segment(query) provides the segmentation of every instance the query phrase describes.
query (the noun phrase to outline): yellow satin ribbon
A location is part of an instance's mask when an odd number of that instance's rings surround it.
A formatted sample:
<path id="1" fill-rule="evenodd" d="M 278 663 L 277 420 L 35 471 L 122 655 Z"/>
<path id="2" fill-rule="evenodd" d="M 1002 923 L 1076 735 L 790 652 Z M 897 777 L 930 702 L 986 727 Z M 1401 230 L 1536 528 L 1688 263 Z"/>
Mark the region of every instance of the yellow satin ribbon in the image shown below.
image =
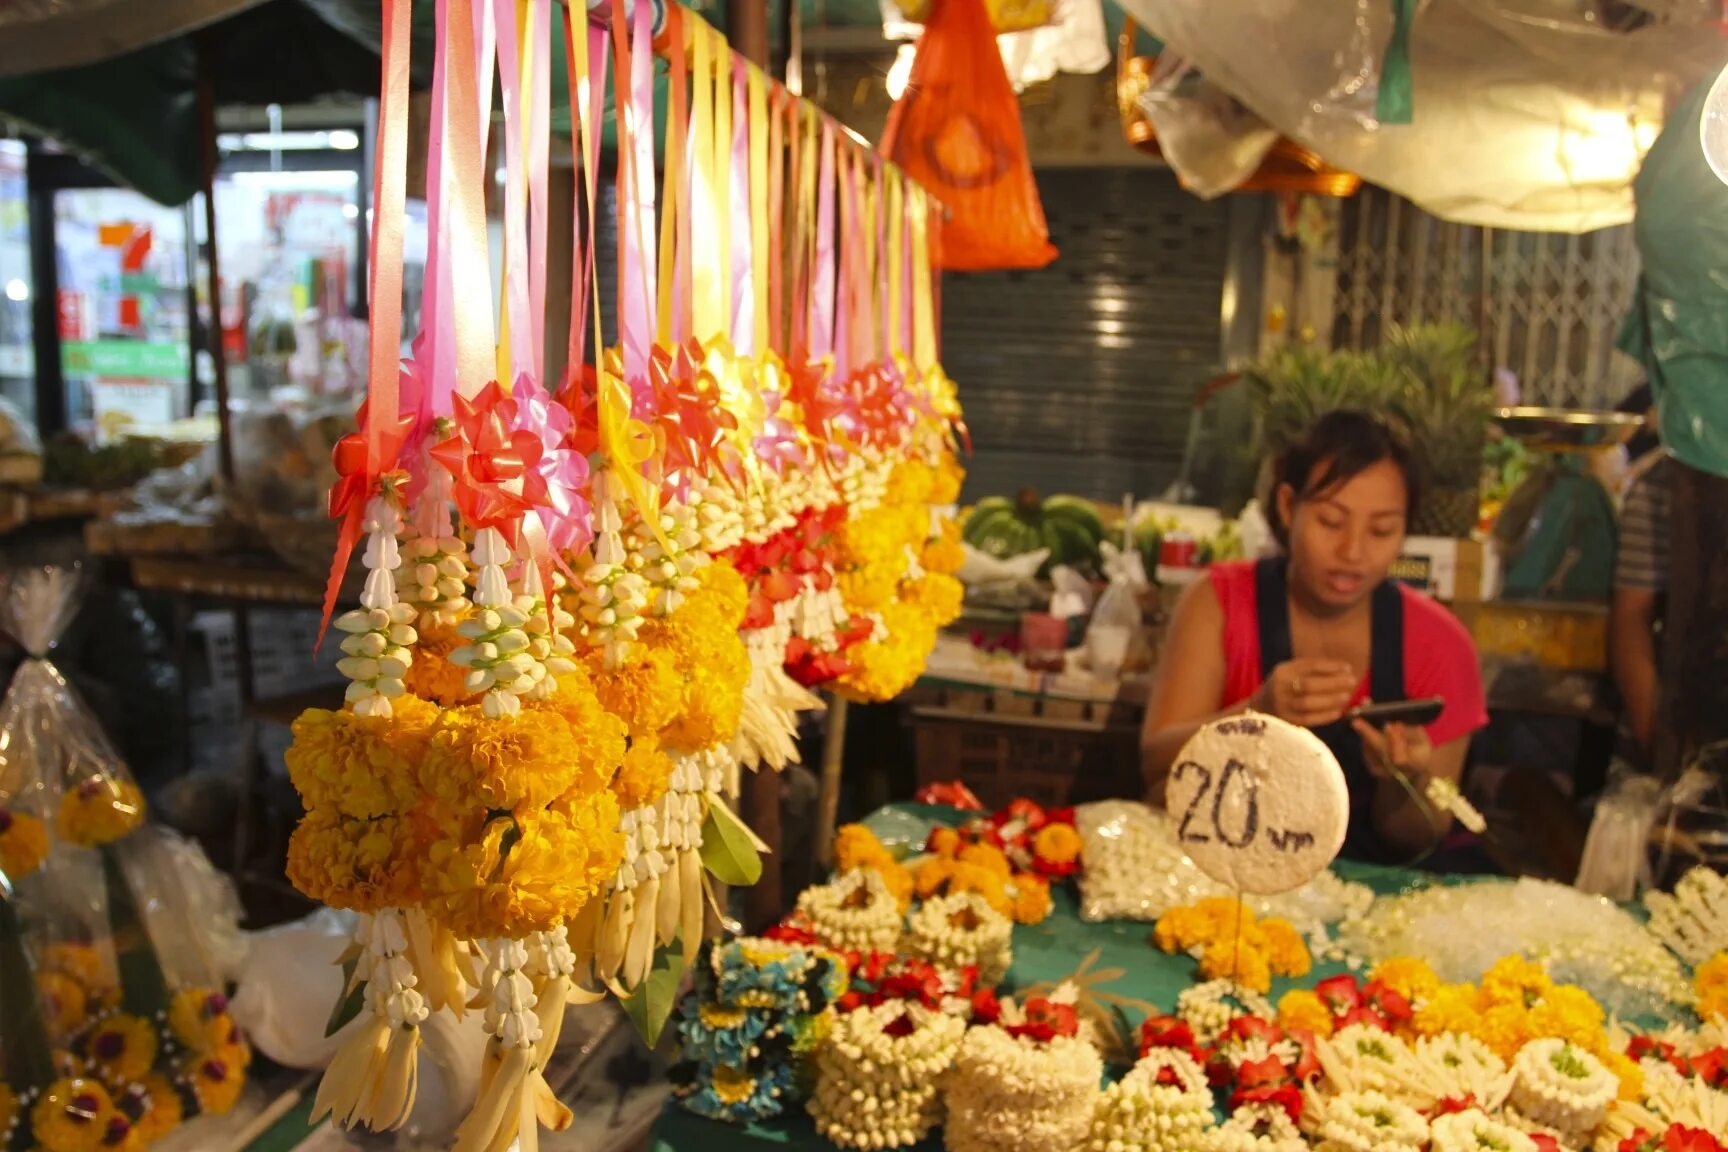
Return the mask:
<path id="1" fill-rule="evenodd" d="M 921 372 L 928 372 L 936 363 L 932 286 L 933 270 L 931 266 L 929 244 L 929 214 L 940 206 L 934 206 L 927 191 L 916 185 L 908 185 L 912 195 L 913 267 L 913 337 L 912 360 Z"/>
<path id="2" fill-rule="evenodd" d="M 704 345 L 721 332 L 720 301 L 726 290 L 721 270 L 725 265 L 717 256 L 718 219 L 726 215 L 723 186 L 716 180 L 713 63 L 712 41 L 718 36 L 705 21 L 697 20 L 692 23 L 693 72 L 691 145 L 695 163 L 689 205 L 692 215 L 692 335 Z"/>
<path id="3" fill-rule="evenodd" d="M 661 341 L 672 340 L 675 290 L 675 254 L 677 250 L 680 220 L 685 209 L 682 203 L 683 170 L 686 134 L 688 127 L 681 101 L 674 99 L 672 112 L 668 117 L 668 133 L 663 164 L 664 173 L 658 273 L 657 327 Z M 667 10 L 669 40 L 674 46 L 672 53 L 673 74 L 670 81 L 675 91 L 686 84 L 688 79 L 683 73 L 683 50 L 682 7 L 673 4 Z"/>
<path id="4" fill-rule="evenodd" d="M 732 53 L 723 35 L 711 29 L 710 46 L 713 56 L 714 114 L 714 133 L 712 143 L 714 159 L 714 185 L 717 209 L 714 221 L 715 251 L 719 259 L 717 333 L 731 334 L 732 309 L 730 265 L 731 193 L 731 152 L 733 129 L 733 110 L 731 65 Z M 698 339 L 707 339 L 699 332 Z"/>
<path id="5" fill-rule="evenodd" d="M 905 334 L 902 330 L 902 312 L 904 304 L 903 280 L 905 273 L 905 204 L 904 175 L 898 167 L 888 166 L 885 170 L 888 200 L 888 315 L 885 320 L 888 337 L 885 342 L 891 354 L 898 356 L 905 351 L 904 346 Z"/>
<path id="6" fill-rule="evenodd" d="M 622 365 L 613 354 L 599 376 L 597 422 L 601 452 L 624 485 L 627 497 L 657 540 L 670 553 L 673 548 L 662 530 L 658 486 L 647 481 L 641 467 L 657 456 L 659 448 L 654 431 L 631 415 L 633 393 L 621 374 Z"/>
<path id="7" fill-rule="evenodd" d="M 481 129 L 473 31 L 473 0 L 451 0 L 447 15 L 449 87 L 445 110 L 447 125 L 445 140 L 449 161 L 447 205 L 451 239 L 449 248 L 458 393 L 471 398 L 491 382 L 494 353 L 492 287 L 487 258 L 488 242 L 483 203 L 483 166 L 480 150 Z"/>
<path id="8" fill-rule="evenodd" d="M 749 160 L 753 319 L 753 349 L 756 356 L 763 356 L 769 349 L 770 314 L 768 133 L 767 78 L 758 68 L 747 66 L 748 98 L 748 150 Z"/>

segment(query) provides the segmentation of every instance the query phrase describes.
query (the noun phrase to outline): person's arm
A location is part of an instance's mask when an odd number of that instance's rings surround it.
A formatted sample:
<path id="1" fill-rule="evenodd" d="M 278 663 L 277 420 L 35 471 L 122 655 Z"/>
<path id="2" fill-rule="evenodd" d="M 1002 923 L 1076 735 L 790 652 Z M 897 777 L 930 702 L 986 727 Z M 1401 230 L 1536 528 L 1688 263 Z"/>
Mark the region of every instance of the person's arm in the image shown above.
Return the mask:
<path id="1" fill-rule="evenodd" d="M 1382 733 L 1361 720 L 1354 725 L 1361 736 L 1370 772 L 1377 778 L 1372 804 L 1374 830 L 1393 848 L 1414 858 L 1431 848 L 1450 830 L 1454 818 L 1447 812 L 1434 810 L 1422 794 L 1429 778 L 1440 777 L 1459 784 L 1471 738 L 1467 733 L 1435 748 L 1422 728 L 1392 724 Z M 1405 778 L 1401 781 L 1388 765 L 1395 765 Z"/>
<path id="2" fill-rule="evenodd" d="M 1223 711 L 1218 708 L 1224 692 L 1226 671 L 1223 649 L 1224 614 L 1210 579 L 1200 579 L 1189 585 L 1179 597 L 1161 650 L 1141 734 L 1141 757 L 1149 804 L 1161 806 L 1166 779 L 1176 755 L 1198 727 L 1218 716 L 1247 709 L 1247 700 Z"/>
<path id="3" fill-rule="evenodd" d="M 1659 695 L 1659 686 L 1653 630 L 1658 598 L 1654 591 L 1641 588 L 1615 587 L 1612 593 L 1610 612 L 1610 655 L 1612 675 L 1621 696 L 1630 728 L 1641 749 L 1652 749 Z"/>

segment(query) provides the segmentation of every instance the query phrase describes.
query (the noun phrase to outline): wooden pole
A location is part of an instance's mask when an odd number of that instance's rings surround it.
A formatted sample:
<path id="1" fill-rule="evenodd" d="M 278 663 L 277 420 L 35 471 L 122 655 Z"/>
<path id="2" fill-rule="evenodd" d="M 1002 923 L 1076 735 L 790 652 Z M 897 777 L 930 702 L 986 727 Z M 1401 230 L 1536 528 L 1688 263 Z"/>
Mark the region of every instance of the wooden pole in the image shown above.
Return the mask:
<path id="1" fill-rule="evenodd" d="M 845 740 L 848 721 L 849 703 L 844 697 L 834 696 L 830 701 L 826 717 L 817 806 L 817 820 L 814 839 L 816 860 L 823 870 L 831 869 L 833 862 L 833 846 L 837 822 Z"/>

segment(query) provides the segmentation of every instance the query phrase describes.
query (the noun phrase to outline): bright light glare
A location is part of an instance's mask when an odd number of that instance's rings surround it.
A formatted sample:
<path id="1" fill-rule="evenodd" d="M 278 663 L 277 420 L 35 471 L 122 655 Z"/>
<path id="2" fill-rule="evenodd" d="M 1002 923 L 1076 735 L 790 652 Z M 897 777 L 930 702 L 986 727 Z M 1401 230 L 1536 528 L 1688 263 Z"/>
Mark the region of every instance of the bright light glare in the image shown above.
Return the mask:
<path id="1" fill-rule="evenodd" d="M 1700 120 L 1700 143 L 1707 162 L 1718 178 L 1728 184 L 1728 66 L 1715 79 L 1705 101 Z"/>
<path id="2" fill-rule="evenodd" d="M 342 214 L 345 219 L 352 220 L 357 219 L 359 214 L 359 209 L 356 204 L 343 204 Z"/>
<path id="3" fill-rule="evenodd" d="M 29 287 L 23 280 L 15 278 L 8 281 L 5 286 L 5 294 L 8 299 L 17 302 L 26 301 L 29 297 Z"/>
<path id="4" fill-rule="evenodd" d="M 899 47 L 895 60 L 886 77 L 886 90 L 891 100 L 898 101 L 904 95 L 908 85 L 911 71 L 916 52 L 916 44 L 906 43 Z"/>
<path id="5" fill-rule="evenodd" d="M 328 132 L 328 141 L 330 148 L 337 150 L 356 150 L 359 146 L 359 135 L 352 130 L 338 129 Z"/>

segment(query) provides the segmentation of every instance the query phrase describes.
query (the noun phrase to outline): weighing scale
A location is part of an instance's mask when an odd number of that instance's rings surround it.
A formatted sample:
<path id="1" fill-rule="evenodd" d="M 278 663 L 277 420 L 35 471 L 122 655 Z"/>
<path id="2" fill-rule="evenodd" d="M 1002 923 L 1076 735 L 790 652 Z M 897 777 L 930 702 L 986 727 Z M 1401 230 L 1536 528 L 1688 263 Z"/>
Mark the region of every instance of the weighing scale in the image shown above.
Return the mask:
<path id="1" fill-rule="evenodd" d="M 1629 440 L 1643 423 L 1642 416 L 1623 413 L 1531 407 L 1498 408 L 1493 419 L 1505 434 L 1516 438 L 1537 457 L 1526 480 L 1506 499 L 1493 532 L 1503 556 L 1503 595 L 1508 598 L 1570 601 L 1605 600 L 1610 592 L 1617 539 L 1615 500 L 1587 466 L 1590 454 L 1615 447 Z"/>

